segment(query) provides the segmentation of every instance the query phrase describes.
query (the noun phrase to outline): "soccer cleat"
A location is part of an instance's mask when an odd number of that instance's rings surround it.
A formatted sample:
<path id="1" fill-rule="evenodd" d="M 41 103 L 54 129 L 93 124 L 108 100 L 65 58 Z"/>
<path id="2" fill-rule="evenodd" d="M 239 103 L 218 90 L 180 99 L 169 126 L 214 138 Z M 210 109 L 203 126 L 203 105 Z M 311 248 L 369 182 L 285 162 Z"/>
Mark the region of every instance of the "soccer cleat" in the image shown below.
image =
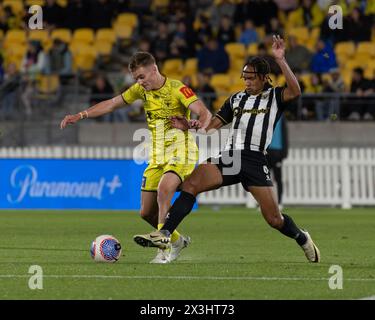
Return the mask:
<path id="1" fill-rule="evenodd" d="M 320 252 L 319 250 L 312 240 L 311 236 L 310 235 L 307 231 L 301 231 L 306 235 L 307 239 L 307 240 L 305 244 L 301 246 L 303 250 L 305 253 L 306 258 L 311 262 L 318 263 L 316 262 L 320 262 Z"/>
<path id="2" fill-rule="evenodd" d="M 142 235 L 135 235 L 133 238 L 136 243 L 144 247 L 156 247 L 160 249 L 169 249 L 171 244 L 170 234 L 169 236 L 158 230 L 148 234 Z"/>
<path id="3" fill-rule="evenodd" d="M 157 264 L 165 264 L 170 262 L 169 257 L 169 250 L 166 250 L 158 249 L 157 254 L 154 259 L 150 261 L 150 263 Z"/>
<path id="4" fill-rule="evenodd" d="M 169 257 L 169 261 L 173 261 L 177 259 L 181 251 L 188 246 L 191 242 L 191 238 L 187 236 L 180 235 L 179 239 L 176 242 L 172 243 L 171 244 Z"/>

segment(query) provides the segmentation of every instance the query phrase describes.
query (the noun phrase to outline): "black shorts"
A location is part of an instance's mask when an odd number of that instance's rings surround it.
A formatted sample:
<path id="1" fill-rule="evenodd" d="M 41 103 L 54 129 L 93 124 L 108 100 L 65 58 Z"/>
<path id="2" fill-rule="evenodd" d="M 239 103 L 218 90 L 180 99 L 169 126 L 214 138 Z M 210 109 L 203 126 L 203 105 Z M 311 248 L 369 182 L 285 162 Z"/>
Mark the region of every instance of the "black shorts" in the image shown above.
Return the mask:
<path id="1" fill-rule="evenodd" d="M 250 186 L 273 186 L 267 162 L 266 157 L 262 152 L 243 150 L 239 151 L 236 150 L 232 151 L 223 151 L 216 157 L 209 158 L 207 162 L 217 165 L 223 177 L 223 182 L 221 186 L 225 186 L 239 183 L 240 182 L 247 191 Z"/>

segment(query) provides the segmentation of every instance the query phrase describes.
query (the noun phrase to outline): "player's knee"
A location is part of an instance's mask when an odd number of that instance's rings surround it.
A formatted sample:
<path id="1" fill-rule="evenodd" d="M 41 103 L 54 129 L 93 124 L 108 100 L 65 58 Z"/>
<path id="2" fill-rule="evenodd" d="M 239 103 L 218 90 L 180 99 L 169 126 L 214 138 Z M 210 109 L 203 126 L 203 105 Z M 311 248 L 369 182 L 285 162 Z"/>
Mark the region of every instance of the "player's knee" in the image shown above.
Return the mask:
<path id="1" fill-rule="evenodd" d="M 194 195 L 195 197 L 199 192 L 199 184 L 193 180 L 187 179 L 182 185 L 182 190 L 189 193 Z"/>
<path id="2" fill-rule="evenodd" d="M 159 186 L 157 194 L 157 200 L 159 204 L 159 205 L 165 201 L 169 201 L 170 196 L 173 195 L 174 191 L 175 190 L 169 190 L 171 189 L 167 187 L 169 186 Z"/>

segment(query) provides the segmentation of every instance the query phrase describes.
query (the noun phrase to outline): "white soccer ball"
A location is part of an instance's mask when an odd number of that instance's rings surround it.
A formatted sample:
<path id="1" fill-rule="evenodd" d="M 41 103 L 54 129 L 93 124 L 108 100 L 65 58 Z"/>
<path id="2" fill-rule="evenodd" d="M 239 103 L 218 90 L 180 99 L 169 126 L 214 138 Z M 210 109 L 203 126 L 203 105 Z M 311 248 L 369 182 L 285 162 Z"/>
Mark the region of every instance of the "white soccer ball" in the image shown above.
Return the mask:
<path id="1" fill-rule="evenodd" d="M 112 263 L 118 261 L 121 255 L 122 250 L 120 242 L 114 237 L 110 235 L 100 235 L 92 242 L 90 250 L 91 257 L 98 262 L 110 262 Z"/>

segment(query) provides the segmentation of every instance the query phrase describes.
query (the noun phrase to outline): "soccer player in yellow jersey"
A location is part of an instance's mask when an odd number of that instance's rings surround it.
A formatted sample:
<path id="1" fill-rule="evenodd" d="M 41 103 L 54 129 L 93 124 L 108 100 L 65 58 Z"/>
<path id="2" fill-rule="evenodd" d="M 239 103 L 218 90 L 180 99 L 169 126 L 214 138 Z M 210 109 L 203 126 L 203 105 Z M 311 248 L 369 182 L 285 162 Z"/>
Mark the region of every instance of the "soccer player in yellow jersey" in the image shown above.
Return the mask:
<path id="1" fill-rule="evenodd" d="M 136 83 L 123 93 L 111 99 L 99 103 L 77 114 L 65 116 L 60 125 L 62 129 L 83 119 L 101 116 L 140 99 L 144 101 L 144 107 L 151 136 L 151 145 L 148 165 L 143 176 L 141 190 L 141 203 L 140 216 L 155 228 L 160 229 L 164 224 L 166 215 L 170 207 L 171 199 L 180 185 L 193 170 L 198 158 L 198 150 L 194 140 L 190 133 L 173 128 L 170 121 L 171 117 L 182 116 L 190 118 L 190 111 L 198 115 L 200 124 L 204 127 L 211 121 L 211 114 L 202 102 L 189 87 L 185 86 L 181 81 L 170 79 L 160 73 L 153 56 L 146 52 L 138 52 L 132 56 L 129 65 L 129 69 Z M 182 249 L 190 243 L 190 238 L 180 235 L 176 230 L 172 235 L 172 245 L 170 251 L 159 250 L 152 263 L 167 263 L 176 259 Z"/>

